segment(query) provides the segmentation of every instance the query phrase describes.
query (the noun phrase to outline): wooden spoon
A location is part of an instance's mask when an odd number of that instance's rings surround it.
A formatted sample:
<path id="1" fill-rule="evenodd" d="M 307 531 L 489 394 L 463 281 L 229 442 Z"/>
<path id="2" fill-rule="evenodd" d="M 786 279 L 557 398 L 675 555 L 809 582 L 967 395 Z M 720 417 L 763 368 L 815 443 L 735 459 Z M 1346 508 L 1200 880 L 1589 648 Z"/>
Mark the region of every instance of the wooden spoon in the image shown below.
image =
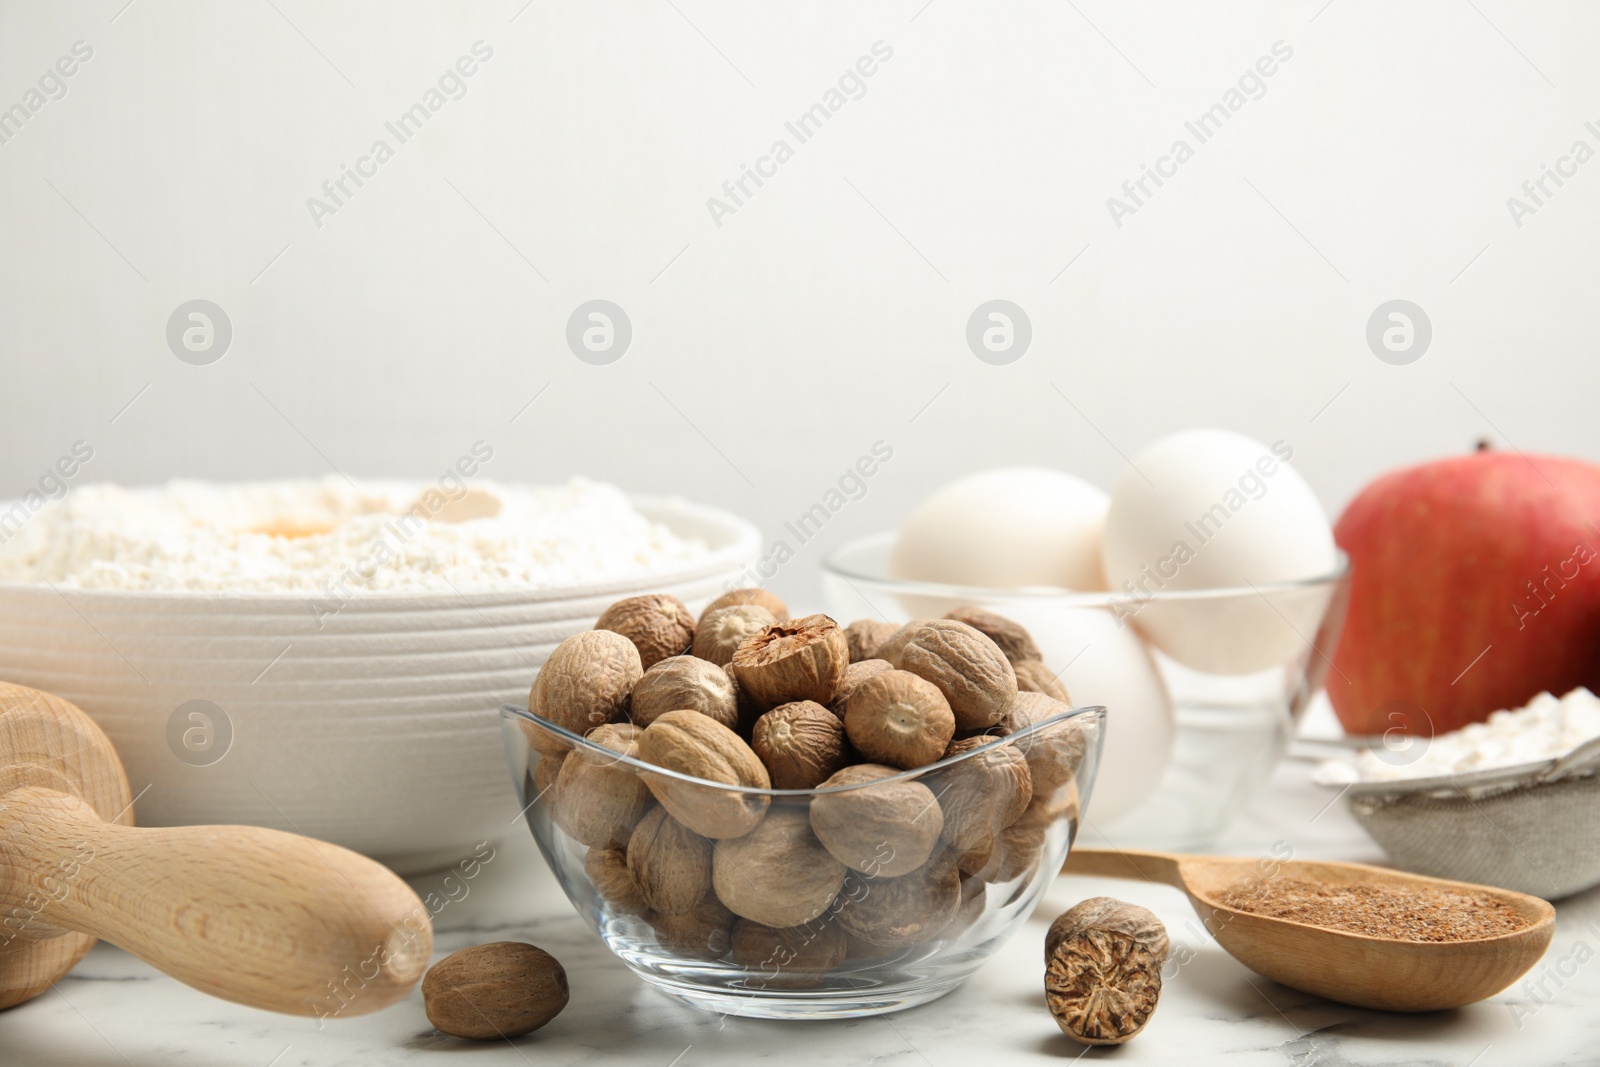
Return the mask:
<path id="1" fill-rule="evenodd" d="M 67 701 L 33 690 L 0 682 L 0 1009 L 35 997 L 67 973 L 98 939 L 108 940 L 196 989 L 253 1007 L 322 1018 L 359 1015 L 385 1006 L 408 994 L 428 965 L 432 939 L 430 915 L 410 887 L 385 867 L 348 850 L 300 836 L 256 827 L 228 826 L 134 829 L 130 787 L 110 740 L 86 714 Z"/>
<path id="2" fill-rule="evenodd" d="M 1062 873 L 1145 880 L 1183 889 L 1205 926 L 1227 952 L 1254 971 L 1284 985 L 1343 1003 L 1382 1010 L 1416 1012 L 1459 1007 L 1495 995 L 1515 982 L 1545 954 L 1554 933 L 1555 909 L 1546 901 L 1526 894 L 1350 863 L 1259 860 L 1127 850 L 1073 849 Z M 1217 901 L 1230 890 L 1275 875 L 1339 885 L 1356 883 L 1490 895 L 1506 903 L 1529 924 L 1514 932 L 1471 941 L 1419 942 L 1350 933 L 1228 908 Z"/>

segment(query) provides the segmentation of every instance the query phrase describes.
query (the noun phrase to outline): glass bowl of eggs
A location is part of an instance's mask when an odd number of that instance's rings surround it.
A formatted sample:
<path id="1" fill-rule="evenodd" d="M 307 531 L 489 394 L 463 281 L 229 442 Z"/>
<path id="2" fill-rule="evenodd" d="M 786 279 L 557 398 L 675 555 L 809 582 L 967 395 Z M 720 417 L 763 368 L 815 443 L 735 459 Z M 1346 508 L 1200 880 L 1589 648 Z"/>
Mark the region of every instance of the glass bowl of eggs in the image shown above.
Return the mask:
<path id="1" fill-rule="evenodd" d="M 1043 468 L 1002 468 L 967 476 L 932 494 L 897 530 L 861 538 L 838 549 L 823 563 L 824 608 L 837 619 L 879 619 L 884 632 L 943 617 L 1010 620 L 1032 636 L 1034 646 L 1013 654 L 1031 662 L 1017 670 L 1019 687 L 1048 693 L 1063 702 L 1106 706 L 1107 733 L 1096 803 L 1082 817 L 1085 840 L 1109 846 L 1195 850 L 1211 846 L 1276 766 L 1328 671 L 1347 607 L 1349 566 L 1311 489 L 1289 463 L 1294 451 L 1282 440 L 1269 446 L 1227 431 L 1196 430 L 1165 437 L 1131 458 L 1128 470 L 1110 494 L 1070 474 Z M 886 657 L 892 661 L 896 638 L 888 637 Z"/>

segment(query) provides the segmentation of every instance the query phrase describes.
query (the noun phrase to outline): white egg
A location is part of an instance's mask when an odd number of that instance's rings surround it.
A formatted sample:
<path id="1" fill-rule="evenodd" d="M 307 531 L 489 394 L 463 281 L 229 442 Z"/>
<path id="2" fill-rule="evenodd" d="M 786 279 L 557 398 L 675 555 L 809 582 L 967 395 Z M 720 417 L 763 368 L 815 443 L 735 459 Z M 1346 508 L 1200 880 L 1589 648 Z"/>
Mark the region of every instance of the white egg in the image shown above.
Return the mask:
<path id="1" fill-rule="evenodd" d="M 1102 705 L 1108 710 L 1104 750 L 1087 809 L 1087 823 L 1101 828 L 1138 807 L 1155 793 L 1171 761 L 1175 731 L 1174 709 L 1158 669 L 1136 633 L 1104 609 L 1070 608 L 1050 604 L 1024 605 L 1012 602 L 987 607 L 1023 625 L 1036 640 L 1046 665 L 1059 673 L 1075 706 Z"/>
<path id="2" fill-rule="evenodd" d="M 1100 541 L 1109 499 L 1104 492 L 1071 474 L 1039 467 L 1004 467 L 976 473 L 946 485 L 927 498 L 902 525 L 888 565 L 891 577 L 1001 589 L 1045 586 L 1080 590 L 1104 590 L 1100 558 Z"/>
<path id="3" fill-rule="evenodd" d="M 1333 571 L 1338 557 L 1329 521 L 1309 485 L 1288 463 L 1294 450 L 1282 440 L 1269 446 L 1233 432 L 1198 428 L 1164 437 L 1137 454 L 1112 494 L 1103 541 L 1103 566 L 1119 618 L 1132 621 L 1160 649 L 1187 666 L 1210 673 L 1243 674 L 1285 663 L 1303 653 L 1320 617 L 1320 600 L 1292 592 L 1257 594 L 1262 585 L 1315 578 Z M 1165 601 L 1151 597 L 1164 591 L 1242 589 L 1238 595 L 1222 600 Z"/>

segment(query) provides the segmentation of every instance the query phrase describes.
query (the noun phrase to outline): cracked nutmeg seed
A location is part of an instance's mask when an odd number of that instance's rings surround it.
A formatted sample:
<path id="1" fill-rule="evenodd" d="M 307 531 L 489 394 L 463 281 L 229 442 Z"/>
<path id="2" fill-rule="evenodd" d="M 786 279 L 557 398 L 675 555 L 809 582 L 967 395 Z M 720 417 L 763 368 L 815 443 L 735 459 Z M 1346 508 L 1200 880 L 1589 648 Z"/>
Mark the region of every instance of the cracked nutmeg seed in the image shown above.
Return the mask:
<path id="1" fill-rule="evenodd" d="M 696 620 L 682 601 L 668 594 L 649 594 L 619 600 L 606 609 L 595 624 L 595 629 L 616 632 L 630 639 L 639 651 L 643 668 L 647 670 L 656 663 L 668 657 L 683 654 L 690 648 L 696 629 Z"/>
<path id="2" fill-rule="evenodd" d="M 825 706 L 831 703 L 849 665 L 848 643 L 843 630 L 828 615 L 817 614 L 786 622 L 773 624 L 747 637 L 733 654 L 730 667 L 741 688 L 760 704 L 769 708 L 793 701 L 809 700 Z"/>
<path id="3" fill-rule="evenodd" d="M 1170 948 L 1164 924 L 1147 909 L 1103 896 L 1085 900 L 1056 919 L 1047 933 L 1045 986 L 1048 1008 L 1063 1032 L 1083 1045 L 1122 1044 L 1142 1030 L 1156 1008 L 1162 984 L 1161 972 Z"/>
<path id="4" fill-rule="evenodd" d="M 773 613 L 760 605 L 746 603 L 708 609 L 702 616 L 696 629 L 692 645 L 692 654 L 720 666 L 726 666 L 740 646 L 749 636 L 778 621 Z"/>

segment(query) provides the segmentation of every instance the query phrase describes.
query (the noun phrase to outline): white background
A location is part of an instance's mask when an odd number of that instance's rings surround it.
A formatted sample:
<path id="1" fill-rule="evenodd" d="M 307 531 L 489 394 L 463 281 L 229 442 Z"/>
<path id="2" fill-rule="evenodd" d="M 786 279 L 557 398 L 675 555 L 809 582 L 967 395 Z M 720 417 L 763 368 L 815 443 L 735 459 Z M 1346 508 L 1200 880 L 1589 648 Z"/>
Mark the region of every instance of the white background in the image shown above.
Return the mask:
<path id="1" fill-rule="evenodd" d="M 1005 462 L 1056 464 L 1110 487 L 1139 446 L 1167 431 L 1208 423 L 1287 442 L 1331 513 L 1381 470 L 1470 447 L 1480 435 L 1529 451 L 1596 455 L 1599 161 L 1589 163 L 1518 229 L 1505 200 L 1566 152 L 1600 113 L 1600 7 L 1468 0 L 1163 3 L 738 3 L 707 0 L 417 4 L 105 2 L 0 5 L 0 108 L 11 107 L 80 39 L 94 55 L 0 152 L 0 495 L 22 493 L 80 438 L 96 450 L 78 481 L 330 474 L 434 477 L 480 438 L 496 449 L 486 477 L 549 482 L 580 472 L 638 491 L 679 493 L 748 514 L 775 537 L 880 438 L 895 456 L 773 583 L 789 596 L 813 596 L 817 560 L 833 543 L 894 524 L 919 498 L 954 475 Z M 1294 57 L 1120 229 L 1105 204 L 1280 39 Z M 705 201 L 755 159 L 880 39 L 894 56 L 738 213 L 715 226 Z M 479 39 L 494 57 L 320 229 L 305 202 L 376 139 Z M 967 316 L 994 297 L 1016 301 L 1033 320 L 1032 348 L 1008 367 L 980 363 L 964 343 Z M 193 297 L 217 302 L 234 324 L 231 349 L 210 367 L 181 363 L 164 341 L 168 315 Z M 1415 300 L 1433 321 L 1432 347 L 1408 366 L 1381 363 L 1365 344 L 1368 315 L 1392 298 Z M 635 338 L 618 363 L 592 367 L 565 347 L 568 314 L 594 297 L 626 308 Z"/>

